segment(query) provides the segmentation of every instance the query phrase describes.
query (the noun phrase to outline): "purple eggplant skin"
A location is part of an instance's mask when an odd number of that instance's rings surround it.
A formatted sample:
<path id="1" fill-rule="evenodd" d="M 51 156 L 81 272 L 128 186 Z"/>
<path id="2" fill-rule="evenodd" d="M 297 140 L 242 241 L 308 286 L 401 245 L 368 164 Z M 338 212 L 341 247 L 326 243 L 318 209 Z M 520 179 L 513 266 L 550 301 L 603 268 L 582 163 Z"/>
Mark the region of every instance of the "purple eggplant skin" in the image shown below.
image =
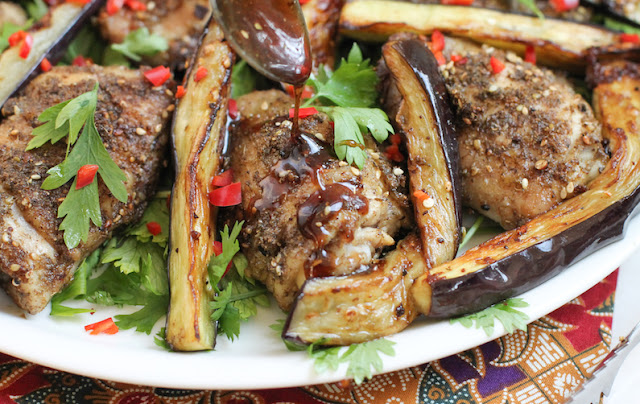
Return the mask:
<path id="1" fill-rule="evenodd" d="M 640 141 L 640 94 L 636 90 L 640 85 L 640 64 L 636 62 L 640 53 L 640 49 L 591 58 L 590 79 L 594 86 L 593 99 L 594 110 L 602 124 L 604 137 L 609 141 L 611 158 L 604 170 L 590 185 L 588 190 L 518 228 L 501 234 L 474 248 L 449 263 L 433 269 L 429 275 L 418 278 L 412 287 L 412 292 L 421 312 L 433 318 L 445 318 L 458 316 L 483 309 L 500 301 L 532 289 L 593 252 L 623 237 L 628 220 L 637 213 L 640 200 Z"/>
<path id="2" fill-rule="evenodd" d="M 57 63 L 63 56 L 68 46 L 82 28 L 89 20 L 105 4 L 106 0 L 93 0 L 79 10 L 77 15 L 66 27 L 60 35 L 47 47 L 43 49 L 34 57 L 30 54 L 30 63 L 28 67 L 22 71 L 22 75 L 9 75 L 5 76 L 0 73 L 0 107 L 1 109 L 5 102 L 21 89 L 33 78 L 39 74 L 40 64 L 45 57 L 53 64 Z M 45 20 L 51 16 L 51 11 L 44 19 L 43 23 L 36 23 L 36 29 L 44 29 L 53 22 Z M 36 52 L 37 46 L 34 45 L 32 52 Z"/>
<path id="3" fill-rule="evenodd" d="M 385 45 L 393 48 L 410 68 L 421 87 L 427 99 L 425 104 L 431 109 L 434 126 L 432 132 L 438 136 L 439 148 L 443 153 L 452 189 L 446 193 L 453 198 L 453 207 L 455 219 L 455 226 L 451 254 L 447 257 L 427 257 L 427 261 L 435 261 L 436 265 L 455 258 L 461 237 L 462 220 L 461 191 L 461 183 L 459 177 L 459 157 L 457 137 L 455 133 L 453 113 L 444 81 L 437 62 L 434 56 L 423 41 L 416 38 L 395 40 L 393 38 Z M 409 162 L 409 173 L 412 178 L 417 167 L 422 164 L 431 165 L 430 161 L 425 162 L 423 156 L 412 156 L 410 149 Z M 427 251 L 434 250 L 427 245 L 439 243 L 435 240 L 424 239 L 430 235 L 421 230 L 421 237 L 423 241 L 423 250 Z M 416 215 L 418 219 L 427 213 L 421 207 L 416 207 Z M 405 129 L 412 131 L 411 124 L 418 125 L 423 122 L 407 122 L 409 127 Z M 411 178 L 412 186 L 419 184 Z M 396 123 L 401 128 L 402 124 Z"/>

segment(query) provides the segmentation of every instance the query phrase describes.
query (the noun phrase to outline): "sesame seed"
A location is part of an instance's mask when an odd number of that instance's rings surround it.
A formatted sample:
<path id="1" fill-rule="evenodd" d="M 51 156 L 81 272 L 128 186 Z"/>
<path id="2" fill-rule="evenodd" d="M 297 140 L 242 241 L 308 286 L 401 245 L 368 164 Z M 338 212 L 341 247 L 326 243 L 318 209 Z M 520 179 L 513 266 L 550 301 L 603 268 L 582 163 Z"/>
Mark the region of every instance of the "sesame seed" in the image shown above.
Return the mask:
<path id="1" fill-rule="evenodd" d="M 173 104 L 171 104 L 165 109 L 169 112 L 171 112 L 175 110 L 175 105 Z"/>
<path id="2" fill-rule="evenodd" d="M 160 133 L 162 129 L 162 125 L 161 124 L 157 124 L 159 125 L 156 125 L 155 130 L 156 133 Z"/>
<path id="3" fill-rule="evenodd" d="M 548 163 L 546 160 L 542 159 L 537 161 L 536 160 L 535 167 L 536 169 L 541 170 L 545 169 L 548 165 Z"/>
<path id="4" fill-rule="evenodd" d="M 8 243 L 10 241 L 10 237 L 8 233 L 4 233 L 2 237 L 2 241 L 6 243 Z"/>
<path id="5" fill-rule="evenodd" d="M 348 165 L 349 164 L 344 161 L 339 161 L 338 165 L 341 167 L 344 167 Z"/>
<path id="6" fill-rule="evenodd" d="M 528 188 L 529 182 L 527 178 L 523 178 L 521 181 L 521 184 L 522 188 L 526 190 Z"/>
<path id="7" fill-rule="evenodd" d="M 590 137 L 586 135 L 585 134 L 582 138 L 583 143 L 586 145 L 591 145 L 592 143 L 592 141 Z"/>
<path id="8" fill-rule="evenodd" d="M 315 226 L 318 227 L 322 227 L 322 223 L 318 221 L 319 222 L 315 222 Z"/>
<path id="9" fill-rule="evenodd" d="M 249 35 L 247 31 L 245 30 L 241 30 L 241 35 L 246 39 L 250 38 L 249 37 Z"/>
<path id="10" fill-rule="evenodd" d="M 529 112 L 528 108 L 523 106 L 522 111 L 522 112 L 524 115 L 528 115 L 529 113 Z"/>
<path id="11" fill-rule="evenodd" d="M 355 175 L 357 176 L 360 175 L 360 170 L 355 167 L 350 167 L 351 172 Z"/>
<path id="12" fill-rule="evenodd" d="M 322 133 L 317 132 L 316 134 L 315 132 L 315 137 L 322 141 L 325 141 L 326 140 Z"/>
<path id="13" fill-rule="evenodd" d="M 521 104 L 519 104 L 516 108 L 517 111 L 520 112 L 523 110 L 523 105 Z"/>
<path id="14" fill-rule="evenodd" d="M 475 149 L 480 151 L 482 148 L 482 144 L 480 140 L 479 139 L 475 139 L 473 142 L 474 147 Z"/>
<path id="15" fill-rule="evenodd" d="M 166 89 L 165 92 L 166 95 L 170 97 L 174 96 L 174 94 L 170 89 Z"/>
<path id="16" fill-rule="evenodd" d="M 381 174 L 382 174 L 380 170 L 376 170 L 376 179 L 380 179 L 381 178 Z"/>
<path id="17" fill-rule="evenodd" d="M 40 180 L 41 178 L 41 176 L 37 174 L 34 174 L 29 177 L 33 180 Z"/>
<path id="18" fill-rule="evenodd" d="M 446 181 L 445 183 L 445 187 L 446 191 L 450 192 L 452 189 L 452 183 L 450 181 Z"/>
<path id="19" fill-rule="evenodd" d="M 573 193 L 575 187 L 573 182 L 569 182 L 566 188 L 568 193 Z"/>
<path id="20" fill-rule="evenodd" d="M 20 270 L 21 269 L 20 265 L 16 264 L 11 264 L 10 269 L 11 271 L 16 272 Z"/>
<path id="21" fill-rule="evenodd" d="M 373 158 L 378 159 L 380 158 L 380 154 L 376 152 L 370 152 L 370 154 Z"/>
<path id="22" fill-rule="evenodd" d="M 435 204 L 435 200 L 433 198 L 429 197 L 430 198 L 425 199 L 422 204 L 423 204 L 424 208 L 428 209 L 432 208 Z"/>
<path id="23" fill-rule="evenodd" d="M 330 205 L 326 205 L 324 209 L 324 213 L 325 215 L 329 215 L 331 212 L 331 207 Z"/>
<path id="24" fill-rule="evenodd" d="M 401 168 L 397 167 L 396 166 L 393 170 L 393 174 L 397 176 L 399 176 L 403 174 L 404 174 L 404 172 Z"/>
<path id="25" fill-rule="evenodd" d="M 13 129 L 10 133 L 10 135 L 15 136 L 19 134 L 19 131 L 17 129 Z"/>
<path id="26" fill-rule="evenodd" d="M 141 135 L 139 136 L 145 135 L 148 133 L 142 128 L 138 127 L 137 129 L 136 127 L 136 134 Z"/>
<path id="27" fill-rule="evenodd" d="M 463 117 L 463 122 L 468 125 L 471 125 L 472 123 L 472 122 L 469 118 L 465 117 L 464 119 Z"/>
<path id="28" fill-rule="evenodd" d="M 548 140 L 547 139 L 543 139 L 540 144 L 540 146 L 544 147 L 545 146 L 548 144 Z"/>
<path id="29" fill-rule="evenodd" d="M 560 195 L 561 199 L 566 199 L 567 197 L 567 192 L 566 188 L 562 188 L 562 191 L 561 189 Z"/>
<path id="30" fill-rule="evenodd" d="M 265 111 L 269 108 L 269 104 L 265 101 L 261 104 L 261 108 L 264 112 Z"/>
<path id="31" fill-rule="evenodd" d="M 491 85 L 488 90 L 490 92 L 496 92 L 498 90 L 498 86 L 494 84 L 495 85 Z"/>
<path id="32" fill-rule="evenodd" d="M 262 27 L 260 23 L 256 22 L 255 24 L 254 22 L 254 26 L 256 30 L 262 30 Z"/>

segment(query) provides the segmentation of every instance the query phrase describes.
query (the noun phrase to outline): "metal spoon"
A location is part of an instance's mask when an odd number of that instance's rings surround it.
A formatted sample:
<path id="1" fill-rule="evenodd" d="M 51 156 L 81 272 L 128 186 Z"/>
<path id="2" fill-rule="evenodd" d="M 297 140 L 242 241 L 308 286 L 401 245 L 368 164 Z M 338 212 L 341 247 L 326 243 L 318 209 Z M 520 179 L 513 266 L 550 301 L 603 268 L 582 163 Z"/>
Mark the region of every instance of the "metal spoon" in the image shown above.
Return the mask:
<path id="1" fill-rule="evenodd" d="M 276 81 L 280 81 L 296 85 L 302 85 L 310 75 L 312 63 L 308 34 L 306 26 L 298 0 L 211 0 L 214 15 L 235 51 L 255 69 L 270 79 Z"/>

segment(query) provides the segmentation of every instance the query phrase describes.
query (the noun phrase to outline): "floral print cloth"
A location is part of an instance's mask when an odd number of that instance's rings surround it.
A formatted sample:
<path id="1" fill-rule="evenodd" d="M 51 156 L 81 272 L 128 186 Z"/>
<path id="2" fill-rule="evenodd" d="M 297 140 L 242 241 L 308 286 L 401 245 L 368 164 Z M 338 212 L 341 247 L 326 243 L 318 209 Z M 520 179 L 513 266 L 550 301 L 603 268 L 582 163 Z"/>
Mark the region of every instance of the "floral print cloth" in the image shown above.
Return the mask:
<path id="1" fill-rule="evenodd" d="M 193 391 L 155 388 L 117 383 L 78 376 L 32 364 L 0 353 L 0 404 L 27 403 L 49 403 L 53 404 L 82 403 L 100 404 L 195 403 L 247 404 L 324 403 L 364 404 L 371 403 L 470 404 L 541 404 L 546 403 L 559 404 L 565 402 L 571 394 L 594 370 L 610 350 L 612 318 L 617 271 L 586 292 L 548 315 L 530 324 L 526 332 L 518 331 L 470 350 L 423 365 L 377 376 L 359 386 L 341 383 L 268 390 L 226 391 Z"/>

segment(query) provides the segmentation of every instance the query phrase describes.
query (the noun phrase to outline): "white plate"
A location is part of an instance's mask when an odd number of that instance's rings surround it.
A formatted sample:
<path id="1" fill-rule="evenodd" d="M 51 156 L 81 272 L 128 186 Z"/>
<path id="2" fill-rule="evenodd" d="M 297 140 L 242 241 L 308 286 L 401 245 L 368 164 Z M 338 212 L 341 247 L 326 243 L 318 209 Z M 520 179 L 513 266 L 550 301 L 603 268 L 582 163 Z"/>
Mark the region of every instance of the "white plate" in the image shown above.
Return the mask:
<path id="1" fill-rule="evenodd" d="M 345 378 L 345 367 L 333 373 L 317 374 L 305 352 L 288 352 L 277 334 L 268 327 L 284 315 L 275 305 L 270 309 L 260 311 L 257 318 L 243 325 L 240 339 L 231 342 L 220 336 L 215 352 L 177 353 L 163 351 L 154 344 L 153 337 L 127 330 L 111 336 L 106 335 L 92 336 L 84 331 L 83 326 L 123 312 L 109 308 L 99 309 L 95 315 L 83 314 L 70 319 L 53 318 L 44 313 L 34 316 L 24 316 L 4 293 L 0 293 L 0 351 L 27 360 L 50 367 L 82 375 L 115 381 L 154 386 L 193 389 L 235 389 L 288 387 L 336 381 Z M 530 305 L 525 311 L 532 320 L 541 317 L 581 294 L 614 270 L 640 246 L 640 215 L 631 220 L 625 238 L 598 251 L 569 268 L 556 277 L 522 296 Z M 431 321 L 420 319 L 407 329 L 389 339 L 396 341 L 394 357 L 384 357 L 384 372 L 405 368 L 447 356 L 478 345 L 500 336 L 505 331 L 498 325 L 493 336 L 488 338 L 482 330 L 470 329 L 444 321 Z"/>

